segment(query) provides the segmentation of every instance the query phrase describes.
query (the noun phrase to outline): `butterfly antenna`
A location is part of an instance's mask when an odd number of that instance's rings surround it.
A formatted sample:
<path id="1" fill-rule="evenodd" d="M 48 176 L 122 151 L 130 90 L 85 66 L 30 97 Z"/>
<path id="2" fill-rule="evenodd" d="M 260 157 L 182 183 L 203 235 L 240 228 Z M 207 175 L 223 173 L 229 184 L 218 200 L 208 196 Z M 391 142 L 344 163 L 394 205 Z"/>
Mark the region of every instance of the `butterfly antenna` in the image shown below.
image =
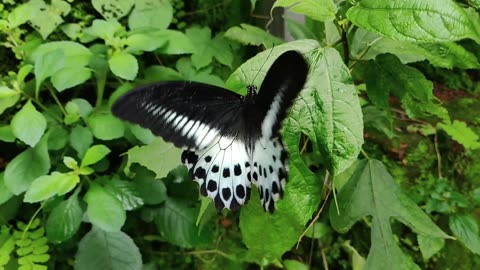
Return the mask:
<path id="1" fill-rule="evenodd" d="M 253 85 L 259 73 L 263 68 L 265 64 L 270 57 L 270 56 L 273 51 L 273 45 L 272 48 L 267 56 L 266 60 L 263 63 L 260 68 L 257 72 L 255 76 L 250 84 L 251 85 Z"/>

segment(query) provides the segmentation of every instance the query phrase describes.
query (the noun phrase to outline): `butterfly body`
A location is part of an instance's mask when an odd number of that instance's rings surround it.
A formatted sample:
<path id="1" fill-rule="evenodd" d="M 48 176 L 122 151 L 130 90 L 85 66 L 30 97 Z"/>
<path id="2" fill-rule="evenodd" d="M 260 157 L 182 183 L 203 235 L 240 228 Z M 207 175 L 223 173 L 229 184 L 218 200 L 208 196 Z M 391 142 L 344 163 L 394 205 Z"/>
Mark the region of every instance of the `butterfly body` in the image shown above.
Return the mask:
<path id="1" fill-rule="evenodd" d="M 206 84 L 181 81 L 157 83 L 141 87 L 126 94 L 117 101 L 112 108 L 114 115 L 147 128 L 157 135 L 179 147 L 185 148 L 181 160 L 188 167 L 191 177 L 200 184 L 200 193 L 213 199 L 218 210 L 225 208 L 235 210 L 248 201 L 252 184 L 258 187 L 263 207 L 270 212 L 274 210 L 276 201 L 282 197 L 288 173 L 287 154 L 283 146 L 279 130 L 289 108 L 305 83 L 308 68 L 302 56 L 292 50 L 281 55 L 270 68 L 258 94 L 255 86 L 247 86 L 247 96 L 242 96 L 222 88 Z M 289 64 L 291 69 L 285 69 Z"/>

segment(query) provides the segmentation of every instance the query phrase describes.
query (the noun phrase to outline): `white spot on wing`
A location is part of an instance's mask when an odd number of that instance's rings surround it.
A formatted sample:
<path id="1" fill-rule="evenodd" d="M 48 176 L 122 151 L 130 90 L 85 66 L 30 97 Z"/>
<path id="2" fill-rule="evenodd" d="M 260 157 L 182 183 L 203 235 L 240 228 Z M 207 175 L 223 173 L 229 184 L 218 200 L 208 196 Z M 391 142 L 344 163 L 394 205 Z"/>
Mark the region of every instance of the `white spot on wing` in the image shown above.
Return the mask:
<path id="1" fill-rule="evenodd" d="M 194 121 L 193 120 L 189 120 L 185 125 L 182 130 L 182 136 L 185 136 L 190 130 L 194 123 Z"/>
<path id="2" fill-rule="evenodd" d="M 274 98 L 269 110 L 268 111 L 262 123 L 261 129 L 262 133 L 262 137 L 266 139 L 270 139 L 271 138 L 273 126 L 277 120 L 278 113 L 280 109 L 280 103 L 282 102 L 283 96 L 284 91 L 286 90 L 285 87 L 281 87 L 278 92 L 278 93 Z"/>

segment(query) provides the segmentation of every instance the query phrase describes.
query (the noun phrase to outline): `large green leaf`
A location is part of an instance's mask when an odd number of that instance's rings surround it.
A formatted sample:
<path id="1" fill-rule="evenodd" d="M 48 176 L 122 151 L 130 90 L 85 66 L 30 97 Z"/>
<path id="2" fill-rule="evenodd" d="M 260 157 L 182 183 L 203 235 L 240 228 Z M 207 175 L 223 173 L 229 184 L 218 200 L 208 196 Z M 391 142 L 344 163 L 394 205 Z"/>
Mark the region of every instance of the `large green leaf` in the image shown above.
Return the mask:
<path id="1" fill-rule="evenodd" d="M 389 54 L 378 55 L 375 61 L 370 61 L 365 70 L 365 79 L 369 98 L 377 107 L 385 109 L 389 108 L 388 99 L 390 93 L 395 94 L 400 100 L 408 115 L 412 118 L 417 118 L 432 115 L 432 114 L 442 119 L 449 120 L 448 112 L 438 104 L 434 103 L 435 99 L 433 92 L 433 83 L 425 78 L 421 72 L 414 68 L 402 64 L 396 56 Z"/>
<path id="2" fill-rule="evenodd" d="M 349 9 L 346 15 L 354 24 L 370 31 L 375 32 L 392 39 L 427 43 L 446 42 L 469 38 L 473 39 L 480 43 L 480 34 L 479 30 L 464 10 L 452 0 L 405 0 L 401 1 L 381 0 L 362 0 L 355 6 Z"/>
<path id="3" fill-rule="evenodd" d="M 449 226 L 453 233 L 458 239 L 461 242 L 470 250 L 475 254 L 480 255 L 480 238 L 478 225 L 476 220 L 470 215 L 455 215 L 449 218 Z"/>
<path id="4" fill-rule="evenodd" d="M 228 43 L 224 40 L 220 38 L 211 39 L 211 31 L 208 27 L 202 28 L 197 27 L 193 27 L 186 30 L 186 34 L 192 41 L 195 45 L 195 51 L 192 55 L 192 62 L 195 67 L 199 69 L 208 65 L 211 63 L 213 58 L 217 59 L 219 62 L 228 66 L 231 66 L 233 59 L 233 53 Z"/>
<path id="5" fill-rule="evenodd" d="M 62 195 L 70 191 L 79 183 L 80 179 L 78 175 L 73 173 L 61 173 L 54 171 L 51 175 L 47 175 L 41 176 L 34 180 L 29 188 L 26 193 L 24 199 L 25 202 L 30 202 L 30 203 L 42 201 L 50 198 L 56 195 Z"/>
<path id="6" fill-rule="evenodd" d="M 240 27 L 236 26 L 232 27 L 225 32 L 225 37 L 238 42 L 245 45 L 258 45 L 256 46 L 263 45 L 266 49 L 283 43 L 283 40 L 276 37 L 262 29 L 258 27 L 247 24 L 241 24 Z"/>
<path id="7" fill-rule="evenodd" d="M 13 134 L 19 139 L 25 143 L 33 147 L 39 142 L 45 131 L 47 126 L 47 122 L 44 116 L 39 112 L 36 109 L 29 100 L 22 108 L 21 110 L 16 113 L 12 119 L 11 124 Z"/>
<path id="8" fill-rule="evenodd" d="M 151 29 L 166 29 L 171 22 L 173 17 L 173 9 L 170 1 L 166 0 L 155 1 L 143 0 L 135 0 L 135 6 L 128 19 L 128 24 L 131 29 L 140 29 L 144 28 Z"/>
<path id="9" fill-rule="evenodd" d="M 156 178 L 161 178 L 166 176 L 168 172 L 175 168 L 182 163 L 180 158 L 182 151 L 181 149 L 177 148 L 170 143 L 168 143 L 159 138 L 157 138 L 150 144 L 143 146 L 136 146 L 127 151 L 128 161 L 125 167 L 125 173 L 130 175 L 130 167 L 132 163 L 138 163 L 156 173 Z"/>
<path id="10" fill-rule="evenodd" d="M 5 86 L 0 86 L 0 115 L 8 108 L 14 106 L 19 99 L 20 97 L 20 93 L 13 90 Z"/>
<path id="11" fill-rule="evenodd" d="M 455 120 L 451 123 L 446 124 L 444 123 L 438 123 L 438 127 L 442 129 L 450 136 L 456 141 L 461 144 L 468 149 L 480 149 L 480 144 L 479 137 L 471 128 L 467 126 L 465 122 Z"/>
<path id="12" fill-rule="evenodd" d="M 195 47 L 191 40 L 183 33 L 179 31 L 171 30 L 167 29 L 160 32 L 160 31 L 156 34 L 159 39 L 164 39 L 168 41 L 167 45 L 163 46 L 157 50 L 158 53 L 175 55 L 182 54 L 186 54 L 195 52 Z"/>
<path id="13" fill-rule="evenodd" d="M 87 150 L 84 157 L 83 158 L 81 163 L 81 167 L 89 166 L 98 162 L 111 152 L 109 148 L 104 145 L 94 145 Z"/>
<path id="14" fill-rule="evenodd" d="M 112 115 L 110 111 L 106 108 L 104 108 L 99 110 L 95 111 L 88 117 L 87 122 L 89 126 L 91 131 L 96 138 L 103 140 L 111 140 L 119 138 L 123 136 L 125 131 L 125 127 L 122 121 Z"/>
<path id="15" fill-rule="evenodd" d="M 47 236 L 49 240 L 55 243 L 59 243 L 69 239 L 77 232 L 80 226 L 82 220 L 83 212 L 80 206 L 76 192 L 69 198 L 62 202 L 57 206 L 53 209 L 48 218 L 46 226 L 46 230 Z"/>
<path id="16" fill-rule="evenodd" d="M 87 150 L 93 142 L 93 137 L 92 132 L 88 128 L 81 126 L 75 126 L 72 130 L 69 139 L 71 147 L 77 151 L 77 156 L 82 159 L 84 155 Z"/>
<path id="17" fill-rule="evenodd" d="M 155 217 L 155 222 L 162 238 L 175 245 L 183 247 L 192 247 L 203 243 L 207 243 L 212 240 L 212 236 L 211 231 L 206 228 L 200 231 L 199 230 L 195 223 L 200 209 L 191 207 L 187 202 L 177 199 L 167 198 L 163 207 L 158 210 Z"/>
<path id="18" fill-rule="evenodd" d="M 115 0 L 92 0 L 93 7 L 106 19 L 114 19 L 112 20 L 118 19 L 128 14 L 135 2 L 134 0 L 125 0 L 121 1 Z"/>
<path id="19" fill-rule="evenodd" d="M 4 172 L 0 172 L 0 205 L 9 200 L 13 195 L 13 193 L 8 190 L 5 184 L 4 176 Z"/>
<path id="20" fill-rule="evenodd" d="M 13 194 L 18 195 L 27 190 L 35 179 L 40 176 L 47 174 L 51 166 L 48 151 L 47 143 L 48 139 L 46 134 L 34 148 L 30 148 L 15 157 L 6 167 L 4 177 L 5 185 Z"/>
<path id="21" fill-rule="evenodd" d="M 132 182 L 119 180 L 115 178 L 113 178 L 105 184 L 105 189 L 115 196 L 122 203 L 124 210 L 133 210 L 142 206 L 144 202 L 138 189 L 136 184 Z M 161 194 L 157 194 L 157 196 L 161 196 Z"/>
<path id="22" fill-rule="evenodd" d="M 63 22 L 62 16 L 66 16 L 71 10 L 70 4 L 65 1 L 59 0 L 52 0 L 48 6 L 43 0 L 31 0 L 27 5 L 32 5 L 29 16 L 29 20 L 31 24 L 41 35 L 44 40 Z"/>
<path id="23" fill-rule="evenodd" d="M 123 232 L 110 232 L 104 231 L 94 226 L 91 231 L 86 234 L 79 243 L 78 251 L 75 257 L 75 270 L 89 270 L 93 269 L 112 270 L 138 270 L 142 269 L 142 257 L 138 248 L 132 239 L 128 235 Z"/>
<path id="24" fill-rule="evenodd" d="M 121 52 L 122 53 L 117 53 L 112 56 L 108 61 L 109 66 L 112 73 L 121 78 L 128 80 L 133 80 L 136 78 L 138 71 L 138 62 L 136 58 L 132 54 Z"/>
<path id="25" fill-rule="evenodd" d="M 419 269 L 408 256 L 401 251 L 395 240 L 390 223 L 392 218 L 411 228 L 416 234 L 442 239 L 450 237 L 440 230 L 420 208 L 406 195 L 400 190 L 382 163 L 376 160 L 364 160 L 359 162 L 352 176 L 337 195 L 338 209 L 335 204 L 331 204 L 330 211 L 330 219 L 333 227 L 340 232 L 346 232 L 357 222 L 367 216 L 371 216 L 371 245 L 366 264 L 364 269 Z"/>

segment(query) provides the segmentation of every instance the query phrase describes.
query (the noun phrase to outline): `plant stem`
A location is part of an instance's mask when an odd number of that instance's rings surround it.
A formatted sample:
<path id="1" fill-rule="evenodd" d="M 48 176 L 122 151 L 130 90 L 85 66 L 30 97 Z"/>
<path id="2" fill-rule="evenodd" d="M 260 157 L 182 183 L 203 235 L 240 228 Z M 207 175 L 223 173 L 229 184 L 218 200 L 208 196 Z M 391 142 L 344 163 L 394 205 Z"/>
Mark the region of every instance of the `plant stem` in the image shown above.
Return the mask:
<path id="1" fill-rule="evenodd" d="M 47 86 L 47 88 L 49 91 L 51 95 L 57 104 L 64 115 L 67 115 L 67 113 L 65 109 L 59 100 L 53 89 L 49 86 Z"/>
<path id="2" fill-rule="evenodd" d="M 443 178 L 442 173 L 442 160 L 441 155 L 439 150 L 438 141 L 438 131 L 437 129 L 434 135 L 434 146 L 437 158 L 437 168 L 438 178 Z"/>

